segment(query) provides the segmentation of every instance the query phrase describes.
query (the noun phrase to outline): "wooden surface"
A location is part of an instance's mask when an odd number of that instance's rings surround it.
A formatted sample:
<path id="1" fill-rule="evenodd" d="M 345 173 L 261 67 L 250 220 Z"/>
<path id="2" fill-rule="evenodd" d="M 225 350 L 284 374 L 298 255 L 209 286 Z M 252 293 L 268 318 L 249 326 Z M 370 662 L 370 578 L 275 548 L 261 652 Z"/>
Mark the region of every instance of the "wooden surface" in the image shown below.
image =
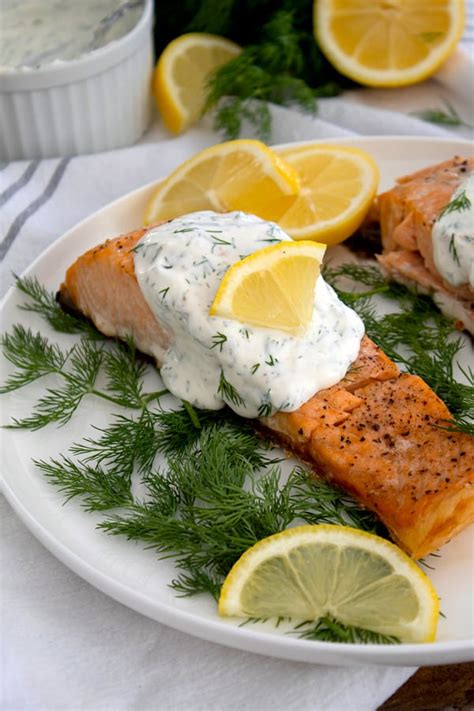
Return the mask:
<path id="1" fill-rule="evenodd" d="M 474 662 L 465 664 L 431 667 L 422 667 L 380 707 L 377 711 L 435 711 L 445 709 L 464 711 L 474 711 Z"/>

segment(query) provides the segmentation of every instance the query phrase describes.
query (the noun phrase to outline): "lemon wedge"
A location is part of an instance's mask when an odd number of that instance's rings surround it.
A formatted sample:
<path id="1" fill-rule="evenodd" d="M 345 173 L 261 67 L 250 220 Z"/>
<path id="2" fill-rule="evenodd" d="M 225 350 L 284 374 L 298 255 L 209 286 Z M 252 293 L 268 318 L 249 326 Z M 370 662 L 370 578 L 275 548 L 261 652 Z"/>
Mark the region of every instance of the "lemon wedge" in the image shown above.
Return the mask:
<path id="1" fill-rule="evenodd" d="M 213 210 L 217 212 L 240 210 L 255 214 L 266 219 L 280 199 L 298 193 L 300 182 L 297 171 L 285 162 L 273 151 L 260 141 L 241 139 L 218 144 L 205 149 L 183 163 L 157 188 L 150 201 L 145 214 L 145 223 L 150 224 L 160 220 L 169 219 L 198 210 Z"/>
<path id="2" fill-rule="evenodd" d="M 220 36 L 203 33 L 190 33 L 182 35 L 168 44 L 160 56 L 154 73 L 153 84 L 154 96 L 159 110 L 165 124 L 170 131 L 177 134 L 199 119 L 204 107 L 206 81 L 212 72 L 239 54 L 241 49 L 237 44 Z"/>
<path id="3" fill-rule="evenodd" d="M 315 144 L 279 150 L 278 154 L 299 173 L 301 185 L 298 195 L 284 197 L 274 205 L 272 218 L 294 239 L 314 239 L 327 244 L 336 244 L 347 238 L 360 226 L 372 203 L 378 187 L 379 173 L 377 165 L 372 157 L 363 150 L 344 146 Z"/>
<path id="4" fill-rule="evenodd" d="M 325 615 L 332 616 L 343 624 L 355 626 L 383 634 L 396 636 L 405 642 L 427 642 L 434 641 L 439 613 L 439 600 L 431 581 L 406 554 L 393 544 L 377 536 L 350 527 L 322 524 L 304 526 L 288 529 L 262 540 L 245 552 L 235 564 L 224 581 L 219 601 L 219 614 L 226 616 L 265 618 L 282 617 L 305 620 L 316 620 Z"/>
<path id="5" fill-rule="evenodd" d="M 209 312 L 211 316 L 219 316 L 262 327 L 278 329 L 296 335 L 304 333 L 311 321 L 314 303 L 314 292 L 326 246 L 312 241 L 291 242 L 283 241 L 260 250 L 232 265 L 224 275 Z"/>
<path id="6" fill-rule="evenodd" d="M 343 74 L 363 84 L 382 87 L 401 86 L 421 81 L 432 75 L 454 50 L 464 28 L 464 0 L 458 0 L 386 0 L 373 0 L 369 3 L 358 0 L 314 0 L 314 25 L 316 38 L 323 52 L 334 66 Z"/>

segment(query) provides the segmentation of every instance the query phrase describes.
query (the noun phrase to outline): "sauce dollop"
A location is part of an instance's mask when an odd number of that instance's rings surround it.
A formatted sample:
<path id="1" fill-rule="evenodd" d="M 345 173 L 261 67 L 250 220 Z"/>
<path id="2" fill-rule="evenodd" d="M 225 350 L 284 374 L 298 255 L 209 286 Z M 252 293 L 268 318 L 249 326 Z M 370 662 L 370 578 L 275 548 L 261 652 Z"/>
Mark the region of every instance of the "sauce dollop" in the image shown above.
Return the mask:
<path id="1" fill-rule="evenodd" d="M 450 201 L 438 217 L 433 227 L 433 255 L 436 268 L 445 281 L 456 287 L 468 284 L 474 292 L 474 173 L 471 173 L 455 191 Z"/>
<path id="2" fill-rule="evenodd" d="M 276 411 L 294 411 L 319 390 L 333 385 L 342 379 L 358 354 L 364 327 L 358 315 L 340 301 L 331 287 L 320 276 L 316 283 L 312 321 L 306 333 L 299 338 L 277 330 L 248 325 L 232 320 L 209 315 L 209 309 L 224 274 L 231 264 L 272 243 L 291 239 L 275 224 L 242 212 L 219 214 L 209 211 L 189 214 L 149 230 L 135 247 L 135 270 L 143 295 L 158 321 L 169 327 L 174 339 L 164 358 L 161 375 L 166 387 L 175 395 L 200 408 L 218 409 L 227 404 L 238 414 L 247 417 L 267 416 Z"/>

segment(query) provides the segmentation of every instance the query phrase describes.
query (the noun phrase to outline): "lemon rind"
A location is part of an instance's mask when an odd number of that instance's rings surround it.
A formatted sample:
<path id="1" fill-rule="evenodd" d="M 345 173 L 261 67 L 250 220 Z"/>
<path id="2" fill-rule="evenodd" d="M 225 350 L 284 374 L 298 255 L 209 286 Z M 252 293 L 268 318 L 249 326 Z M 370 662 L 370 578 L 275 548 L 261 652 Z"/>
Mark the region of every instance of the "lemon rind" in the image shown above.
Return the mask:
<path id="1" fill-rule="evenodd" d="M 347 526 L 341 526 L 330 524 L 315 524 L 290 528 L 261 540 L 245 552 L 234 565 L 224 581 L 218 606 L 219 614 L 225 616 L 249 616 L 240 606 L 241 593 L 250 575 L 261 562 L 275 555 L 286 555 L 290 550 L 303 544 L 317 541 L 335 543 L 338 539 L 351 545 L 357 542 L 357 546 L 371 552 L 382 554 L 398 574 L 404 574 L 409 580 L 419 600 L 423 602 L 422 608 L 423 612 L 414 622 L 408 625 L 401 625 L 401 633 L 406 632 L 407 637 L 418 627 L 423 629 L 423 635 L 413 641 L 420 642 L 431 642 L 435 638 L 439 612 L 439 599 L 431 581 L 420 569 L 415 562 L 393 543 L 367 532 Z"/>
<path id="2" fill-rule="evenodd" d="M 315 0 L 313 7 L 313 25 L 316 29 L 316 38 L 323 52 L 329 60 L 340 73 L 367 86 L 380 87 L 398 87 L 410 85 L 421 81 L 433 75 L 452 53 L 463 33 L 465 20 L 464 0 L 451 0 L 451 13 L 453 20 L 451 24 L 450 31 L 443 42 L 438 47 L 433 49 L 424 60 L 407 69 L 385 70 L 369 69 L 340 50 L 336 42 L 332 41 L 329 28 L 330 10 L 330 3 L 326 0 Z"/>

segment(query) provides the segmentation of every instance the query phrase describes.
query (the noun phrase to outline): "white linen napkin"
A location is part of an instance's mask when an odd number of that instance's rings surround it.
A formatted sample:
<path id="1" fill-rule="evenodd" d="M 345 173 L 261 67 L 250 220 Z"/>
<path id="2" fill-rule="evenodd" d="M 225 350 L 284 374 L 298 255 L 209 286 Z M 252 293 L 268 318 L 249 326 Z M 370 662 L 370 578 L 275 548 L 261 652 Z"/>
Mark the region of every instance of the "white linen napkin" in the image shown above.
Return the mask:
<path id="1" fill-rule="evenodd" d="M 52 711 L 191 710 L 310 710 L 376 710 L 416 669 L 373 666 L 342 668 L 288 662 L 225 648 L 183 634 L 137 614 L 100 593 L 62 565 L 32 537 L 2 498 L 0 502 L 2 572 L 1 576 L 3 711 Z M 170 138 L 157 119 L 140 144 L 120 151 L 68 159 L 17 162 L 0 166 L 0 255 L 2 259 L 2 293 L 35 257 L 67 229 L 108 202 L 149 181 L 160 178 L 193 153 L 219 140 L 208 118 L 179 138 Z M 321 101 L 315 118 L 279 106 L 273 109 L 273 142 L 363 134 L 454 136 L 452 132 L 410 116 L 411 106 L 400 103 L 397 111 L 371 106 L 375 98 L 369 90 L 356 95 Z M 421 88 L 426 109 L 443 96 L 443 84 L 434 80 Z M 463 97 L 458 94 L 459 111 L 464 111 Z M 465 127 L 454 132 L 466 136 Z"/>

